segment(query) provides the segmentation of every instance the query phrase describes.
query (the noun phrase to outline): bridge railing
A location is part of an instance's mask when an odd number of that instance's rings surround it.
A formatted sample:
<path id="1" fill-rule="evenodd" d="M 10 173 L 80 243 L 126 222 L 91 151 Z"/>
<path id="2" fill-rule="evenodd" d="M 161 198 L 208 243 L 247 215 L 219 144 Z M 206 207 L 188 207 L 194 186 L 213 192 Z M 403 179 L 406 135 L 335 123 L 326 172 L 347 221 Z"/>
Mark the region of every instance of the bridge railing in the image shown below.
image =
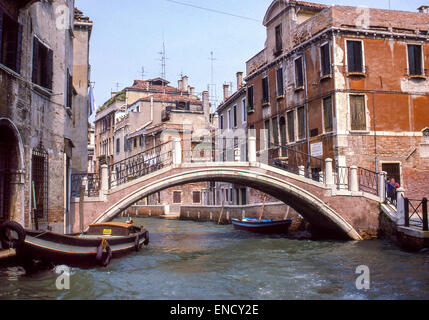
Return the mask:
<path id="1" fill-rule="evenodd" d="M 159 170 L 173 163 L 173 155 L 172 142 L 170 141 L 156 146 L 121 161 L 115 163 L 108 166 L 108 183 L 109 189 L 113 188 L 141 177 Z"/>
<path id="2" fill-rule="evenodd" d="M 265 156 L 269 165 L 306 177 L 319 182 L 325 182 L 325 177 L 323 173 L 325 170 L 325 160 L 310 155 L 292 148 L 288 146 L 272 144 L 272 147 L 264 151 L 267 153 Z M 259 155 L 261 162 L 263 162 L 264 154 L 263 150 Z"/>

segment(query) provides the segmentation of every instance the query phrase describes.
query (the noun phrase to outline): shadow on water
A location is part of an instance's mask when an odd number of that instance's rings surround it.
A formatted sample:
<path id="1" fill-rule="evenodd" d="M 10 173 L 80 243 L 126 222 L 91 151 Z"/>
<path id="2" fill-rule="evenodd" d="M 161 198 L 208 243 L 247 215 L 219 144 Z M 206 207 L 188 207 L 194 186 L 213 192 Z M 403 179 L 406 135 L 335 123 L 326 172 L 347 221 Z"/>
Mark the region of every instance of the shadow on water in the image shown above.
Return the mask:
<path id="1" fill-rule="evenodd" d="M 56 289 L 55 282 L 58 275 L 52 270 L 29 276 L 24 275 L 20 269 L 0 270 L 0 299 L 24 298 L 29 299 L 262 299 L 425 299 L 429 298 L 429 251 L 418 254 L 401 251 L 389 242 L 379 240 L 355 242 L 292 240 L 280 235 L 264 236 L 234 229 L 232 225 L 222 226 L 210 223 L 153 219 L 134 219 L 137 225 L 143 224 L 150 232 L 151 242 L 148 247 L 121 259 L 115 260 L 106 268 L 88 270 L 72 269 L 69 290 L 61 291 Z M 368 266 L 370 273 L 370 290 L 360 290 L 356 289 L 356 268 L 362 265 Z"/>

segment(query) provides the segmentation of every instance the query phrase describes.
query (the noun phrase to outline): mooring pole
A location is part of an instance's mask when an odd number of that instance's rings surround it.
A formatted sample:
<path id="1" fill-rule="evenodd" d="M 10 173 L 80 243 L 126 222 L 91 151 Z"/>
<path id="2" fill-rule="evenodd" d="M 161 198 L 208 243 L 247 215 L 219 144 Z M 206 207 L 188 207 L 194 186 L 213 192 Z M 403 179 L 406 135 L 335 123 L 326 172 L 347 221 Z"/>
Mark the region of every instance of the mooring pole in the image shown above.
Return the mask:
<path id="1" fill-rule="evenodd" d="M 427 202 L 428 202 L 427 198 L 423 198 L 422 203 L 422 213 L 423 227 L 423 231 L 428 231 L 428 211 Z"/>
<path id="2" fill-rule="evenodd" d="M 404 221 L 405 221 L 404 223 L 405 227 L 409 227 L 409 200 L 408 198 L 404 198 Z"/>

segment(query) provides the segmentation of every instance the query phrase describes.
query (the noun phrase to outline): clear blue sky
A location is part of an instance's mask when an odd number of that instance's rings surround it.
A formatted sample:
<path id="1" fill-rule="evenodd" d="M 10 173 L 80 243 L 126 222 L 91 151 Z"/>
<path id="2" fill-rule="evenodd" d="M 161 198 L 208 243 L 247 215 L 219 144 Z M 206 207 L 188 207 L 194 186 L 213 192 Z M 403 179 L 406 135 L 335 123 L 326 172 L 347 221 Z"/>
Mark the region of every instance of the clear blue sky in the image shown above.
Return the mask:
<path id="1" fill-rule="evenodd" d="M 182 5 L 166 0 L 76 0 L 76 6 L 95 22 L 91 42 L 90 57 L 92 68 L 92 80 L 95 84 L 95 97 L 97 105 L 102 105 L 110 96 L 111 90 L 116 90 L 116 83 L 120 83 L 120 89 L 132 83 L 134 79 L 141 79 L 141 67 L 145 68 L 145 79 L 160 76 L 161 70 L 160 53 L 164 37 L 167 58 L 166 65 L 166 77 L 175 87 L 181 73 L 188 75 L 190 79 L 190 85 L 196 87 L 196 92 L 203 92 L 211 81 L 211 71 L 210 52 L 214 51 L 214 82 L 217 86 L 218 99 L 221 100 L 223 83 L 229 82 L 236 83 L 235 75 L 237 71 L 245 71 L 245 62 L 255 54 L 263 49 L 266 35 L 262 22 L 265 12 L 272 0 L 176 0 L 181 2 L 250 18 L 256 21 Z M 319 0 L 314 2 L 328 4 L 369 6 L 379 8 L 388 8 L 389 0 L 374 1 L 364 0 Z M 406 1 L 390 0 L 391 9 L 414 11 L 425 2 L 420 0 Z"/>

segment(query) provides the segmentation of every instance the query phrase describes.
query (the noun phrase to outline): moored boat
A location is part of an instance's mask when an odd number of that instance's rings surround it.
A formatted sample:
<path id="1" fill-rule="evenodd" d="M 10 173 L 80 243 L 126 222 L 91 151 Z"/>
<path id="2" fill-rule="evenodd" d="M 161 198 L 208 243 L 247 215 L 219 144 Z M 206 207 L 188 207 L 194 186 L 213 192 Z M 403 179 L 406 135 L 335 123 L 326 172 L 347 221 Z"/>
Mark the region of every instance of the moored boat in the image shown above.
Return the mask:
<path id="1" fill-rule="evenodd" d="M 90 225 L 88 231 L 82 234 L 66 235 L 62 235 L 47 231 L 36 231 L 26 230 L 26 237 L 24 242 L 17 250 L 17 257 L 24 265 L 33 263 L 32 261 L 37 260 L 54 265 L 66 265 L 72 267 L 89 268 L 99 266 L 107 266 L 111 260 L 140 249 L 142 245 L 147 245 L 149 242 L 149 232 L 143 228 L 138 227 L 131 224 L 118 222 L 107 222 L 98 224 Z"/>
<path id="2" fill-rule="evenodd" d="M 254 232 L 266 234 L 278 234 L 287 233 L 292 222 L 292 219 L 283 220 L 281 221 L 268 220 L 258 219 L 246 218 L 241 220 L 237 219 L 232 219 L 232 223 L 236 229 L 244 230 Z"/>

